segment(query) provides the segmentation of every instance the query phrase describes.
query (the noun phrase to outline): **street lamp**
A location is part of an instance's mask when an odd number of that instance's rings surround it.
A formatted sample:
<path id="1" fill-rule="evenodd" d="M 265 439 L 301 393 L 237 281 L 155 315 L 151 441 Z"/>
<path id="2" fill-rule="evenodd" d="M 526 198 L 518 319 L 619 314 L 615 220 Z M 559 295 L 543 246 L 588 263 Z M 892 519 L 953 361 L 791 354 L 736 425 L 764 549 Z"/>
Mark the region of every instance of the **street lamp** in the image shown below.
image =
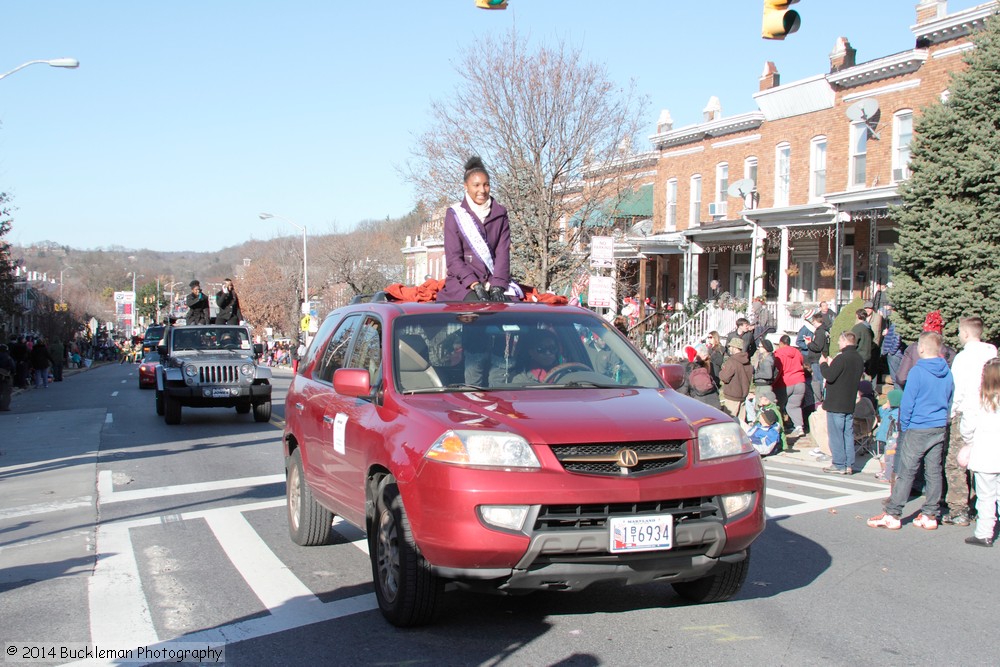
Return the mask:
<path id="1" fill-rule="evenodd" d="M 43 59 L 28 61 L 9 71 L 0 75 L 0 80 L 24 68 L 34 64 L 47 64 L 54 67 L 75 69 L 79 67 L 79 61 L 73 58 L 58 58 L 54 59 Z"/>
<path id="2" fill-rule="evenodd" d="M 286 218 L 268 213 L 260 213 L 258 217 L 262 220 L 275 219 L 282 220 L 291 225 L 302 232 L 303 248 L 303 291 L 304 307 L 308 310 L 303 314 L 308 314 L 309 301 L 308 284 L 307 253 L 307 233 L 305 225 L 301 226 L 291 221 Z"/>
<path id="3" fill-rule="evenodd" d="M 60 271 L 60 292 L 59 301 L 60 305 L 64 303 L 63 298 L 63 276 L 64 272 L 74 268 L 71 266 L 64 266 Z"/>
<path id="4" fill-rule="evenodd" d="M 133 270 L 126 275 L 131 275 L 132 279 L 132 293 L 131 324 L 131 331 L 129 332 L 129 336 L 134 335 L 137 322 L 137 312 L 136 289 L 136 275 Z M 140 274 L 139 277 L 145 277 L 144 274 Z"/>

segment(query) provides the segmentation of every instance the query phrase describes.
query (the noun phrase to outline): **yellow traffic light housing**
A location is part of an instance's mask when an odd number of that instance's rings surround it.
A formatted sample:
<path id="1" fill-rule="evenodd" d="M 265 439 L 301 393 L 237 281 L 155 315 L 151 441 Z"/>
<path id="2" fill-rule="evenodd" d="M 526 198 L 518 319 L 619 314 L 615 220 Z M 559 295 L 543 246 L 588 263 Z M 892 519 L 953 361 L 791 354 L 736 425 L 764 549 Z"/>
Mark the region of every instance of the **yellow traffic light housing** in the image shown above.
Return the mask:
<path id="1" fill-rule="evenodd" d="M 799 1 L 797 0 L 765 0 L 763 10 L 762 37 L 768 39 L 783 40 L 786 35 L 796 32 L 800 25 L 800 18 L 797 12 L 788 10 L 788 6 Z"/>
<path id="2" fill-rule="evenodd" d="M 475 0 L 476 7 L 484 9 L 495 10 L 503 10 L 507 8 L 508 0 Z"/>

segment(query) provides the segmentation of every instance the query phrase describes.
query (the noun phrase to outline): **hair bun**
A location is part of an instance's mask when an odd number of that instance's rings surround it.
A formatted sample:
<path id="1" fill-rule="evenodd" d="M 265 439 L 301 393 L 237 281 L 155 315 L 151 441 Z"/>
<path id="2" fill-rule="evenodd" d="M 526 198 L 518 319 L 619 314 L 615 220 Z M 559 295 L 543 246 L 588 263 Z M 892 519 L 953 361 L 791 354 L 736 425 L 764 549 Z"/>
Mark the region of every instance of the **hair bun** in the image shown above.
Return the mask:
<path id="1" fill-rule="evenodd" d="M 485 166 L 480 156 L 472 156 L 467 159 L 464 165 L 464 170 L 467 172 L 474 169 L 480 169 L 485 170 Z"/>

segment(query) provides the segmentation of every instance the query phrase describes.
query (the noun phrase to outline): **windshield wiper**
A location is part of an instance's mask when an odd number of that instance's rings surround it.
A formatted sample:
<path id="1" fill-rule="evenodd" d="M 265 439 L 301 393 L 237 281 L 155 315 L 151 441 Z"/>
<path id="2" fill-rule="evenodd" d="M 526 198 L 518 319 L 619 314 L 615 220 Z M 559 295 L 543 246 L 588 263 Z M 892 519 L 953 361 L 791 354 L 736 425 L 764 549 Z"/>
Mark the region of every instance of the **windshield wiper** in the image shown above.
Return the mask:
<path id="1" fill-rule="evenodd" d="M 589 380 L 575 380 L 569 382 L 550 385 L 546 386 L 557 388 L 591 387 L 600 388 L 617 388 L 627 386 L 617 383 L 602 383 Z"/>
<path id="2" fill-rule="evenodd" d="M 446 386 L 438 387 L 429 387 L 403 391 L 402 393 L 406 395 L 413 394 L 436 393 L 444 393 L 450 391 L 460 390 L 465 391 L 489 391 L 491 388 L 465 383 L 454 383 Z"/>

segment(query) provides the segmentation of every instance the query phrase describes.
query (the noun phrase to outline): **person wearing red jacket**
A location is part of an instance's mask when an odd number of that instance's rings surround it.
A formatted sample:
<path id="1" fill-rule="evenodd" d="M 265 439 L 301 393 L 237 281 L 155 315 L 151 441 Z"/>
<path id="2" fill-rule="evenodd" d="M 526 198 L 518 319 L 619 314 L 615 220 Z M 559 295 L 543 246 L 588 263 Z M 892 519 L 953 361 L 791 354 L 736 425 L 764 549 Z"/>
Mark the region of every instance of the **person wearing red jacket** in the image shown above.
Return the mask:
<path id="1" fill-rule="evenodd" d="M 793 429 L 787 436 L 794 438 L 804 436 L 804 423 L 802 407 L 806 391 L 806 381 L 803 358 L 799 349 L 791 344 L 790 338 L 787 334 L 780 337 L 778 347 L 774 354 L 775 362 L 778 368 L 778 375 L 774 385 L 779 404 L 784 413 L 788 415 L 793 425 Z"/>

